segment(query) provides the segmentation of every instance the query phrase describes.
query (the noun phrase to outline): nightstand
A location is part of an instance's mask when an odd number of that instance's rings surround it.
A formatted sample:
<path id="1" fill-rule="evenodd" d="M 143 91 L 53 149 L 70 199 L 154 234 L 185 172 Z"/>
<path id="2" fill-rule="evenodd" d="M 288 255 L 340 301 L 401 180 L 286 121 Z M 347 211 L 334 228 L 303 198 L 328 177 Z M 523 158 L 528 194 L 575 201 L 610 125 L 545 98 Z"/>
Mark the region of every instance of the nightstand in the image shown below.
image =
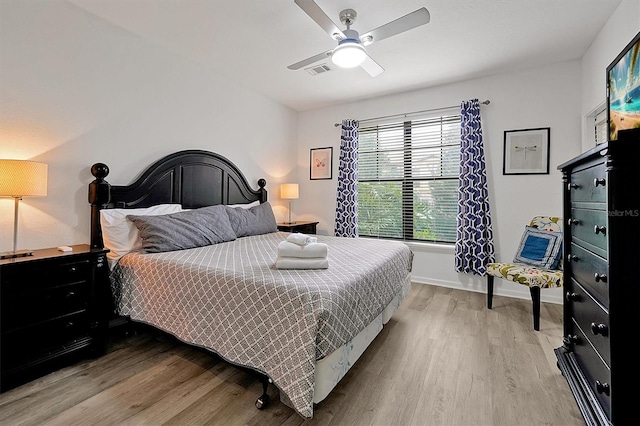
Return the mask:
<path id="1" fill-rule="evenodd" d="M 89 245 L 74 245 L 71 252 L 60 252 L 57 248 L 36 250 L 32 256 L 0 260 L 0 391 L 4 391 L 69 364 L 81 356 L 101 354 L 106 347 L 108 316 L 108 303 L 110 295 L 106 257 L 107 249 L 90 249 Z"/>
<path id="2" fill-rule="evenodd" d="M 316 227 L 319 222 L 301 221 L 290 223 L 277 223 L 277 227 L 279 231 L 288 232 L 297 232 L 307 234 L 316 234 Z"/>

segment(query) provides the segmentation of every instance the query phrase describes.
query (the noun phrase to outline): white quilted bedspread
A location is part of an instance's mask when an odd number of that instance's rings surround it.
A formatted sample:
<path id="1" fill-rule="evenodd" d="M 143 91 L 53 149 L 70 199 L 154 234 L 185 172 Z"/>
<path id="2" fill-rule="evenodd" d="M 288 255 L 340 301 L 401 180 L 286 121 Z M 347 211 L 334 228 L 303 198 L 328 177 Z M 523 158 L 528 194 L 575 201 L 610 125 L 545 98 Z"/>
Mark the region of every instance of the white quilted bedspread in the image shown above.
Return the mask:
<path id="1" fill-rule="evenodd" d="M 279 232 L 240 238 L 235 241 L 193 249 L 155 254 L 130 253 L 121 259 L 111 275 L 119 313 L 155 326 L 172 334 L 184 341 L 210 349 L 229 361 L 267 374 L 302 416 L 312 417 L 315 361 L 322 358 L 351 339 L 376 317 L 401 289 L 411 269 L 412 253 L 406 245 L 399 242 L 318 236 L 318 241 L 328 244 L 329 269 L 320 270 L 275 270 L 276 246 L 289 234 Z"/>

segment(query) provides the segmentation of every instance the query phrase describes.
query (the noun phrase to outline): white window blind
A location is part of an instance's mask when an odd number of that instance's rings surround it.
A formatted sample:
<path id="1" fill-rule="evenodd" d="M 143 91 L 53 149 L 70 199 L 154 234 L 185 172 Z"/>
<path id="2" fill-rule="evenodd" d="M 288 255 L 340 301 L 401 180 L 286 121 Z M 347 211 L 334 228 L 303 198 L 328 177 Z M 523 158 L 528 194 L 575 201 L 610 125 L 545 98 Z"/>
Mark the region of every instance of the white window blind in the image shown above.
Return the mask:
<path id="1" fill-rule="evenodd" d="M 596 114 L 595 113 L 594 119 L 594 123 L 595 141 L 596 145 L 602 143 L 607 142 L 608 138 L 607 115 L 606 111 L 607 110 L 603 109 Z"/>
<path id="2" fill-rule="evenodd" d="M 460 114 L 385 123 L 368 123 L 359 128 L 358 193 L 358 231 L 361 236 L 454 243 L 456 238 L 457 195 L 459 172 L 460 130 Z"/>

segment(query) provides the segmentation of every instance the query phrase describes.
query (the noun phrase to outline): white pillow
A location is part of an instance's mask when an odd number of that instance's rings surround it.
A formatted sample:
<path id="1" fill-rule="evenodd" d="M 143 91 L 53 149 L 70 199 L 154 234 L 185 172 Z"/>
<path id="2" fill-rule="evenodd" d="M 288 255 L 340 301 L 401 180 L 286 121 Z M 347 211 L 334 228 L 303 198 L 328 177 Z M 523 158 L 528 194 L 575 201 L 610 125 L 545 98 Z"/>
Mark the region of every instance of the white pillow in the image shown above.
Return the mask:
<path id="1" fill-rule="evenodd" d="M 181 204 L 162 204 L 146 208 L 128 209 L 104 209 L 100 211 L 100 219 L 103 236 L 104 246 L 111 251 L 106 255 L 112 268 L 120 258 L 131 251 L 142 249 L 142 242 L 137 228 L 132 221 L 126 219 L 127 215 L 147 216 L 168 214 L 182 211 Z"/>
<path id="2" fill-rule="evenodd" d="M 258 200 L 253 202 L 245 204 L 241 204 L 227 205 L 228 207 L 235 208 L 239 208 L 248 209 L 255 206 L 260 205 L 260 201 Z"/>

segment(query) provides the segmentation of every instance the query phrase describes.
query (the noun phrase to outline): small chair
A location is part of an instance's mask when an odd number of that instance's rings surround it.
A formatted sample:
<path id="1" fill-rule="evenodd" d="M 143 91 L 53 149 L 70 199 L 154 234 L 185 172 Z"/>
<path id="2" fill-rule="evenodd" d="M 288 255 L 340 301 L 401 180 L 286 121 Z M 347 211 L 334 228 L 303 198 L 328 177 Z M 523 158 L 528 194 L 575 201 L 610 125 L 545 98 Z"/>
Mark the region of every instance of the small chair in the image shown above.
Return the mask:
<path id="1" fill-rule="evenodd" d="M 494 276 L 529 286 L 533 304 L 533 314 L 534 330 L 539 331 L 540 309 L 540 288 L 557 288 L 563 286 L 562 256 L 562 222 L 560 218 L 544 216 L 535 216 L 525 230 L 518 251 L 512 263 L 487 263 L 487 308 L 492 310 Z"/>

